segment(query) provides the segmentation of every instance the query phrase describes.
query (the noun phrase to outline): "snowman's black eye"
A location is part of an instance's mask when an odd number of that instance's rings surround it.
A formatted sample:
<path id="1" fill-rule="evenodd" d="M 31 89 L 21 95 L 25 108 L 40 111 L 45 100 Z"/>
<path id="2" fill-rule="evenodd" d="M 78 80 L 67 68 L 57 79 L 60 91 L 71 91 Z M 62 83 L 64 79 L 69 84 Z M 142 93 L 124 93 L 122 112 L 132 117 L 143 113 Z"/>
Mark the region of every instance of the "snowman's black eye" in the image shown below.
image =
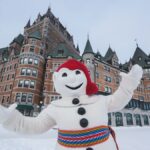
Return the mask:
<path id="1" fill-rule="evenodd" d="M 62 76 L 63 77 L 67 77 L 67 73 L 63 73 Z"/>
<path id="2" fill-rule="evenodd" d="M 78 70 L 76 72 L 77 75 L 82 73 Z"/>

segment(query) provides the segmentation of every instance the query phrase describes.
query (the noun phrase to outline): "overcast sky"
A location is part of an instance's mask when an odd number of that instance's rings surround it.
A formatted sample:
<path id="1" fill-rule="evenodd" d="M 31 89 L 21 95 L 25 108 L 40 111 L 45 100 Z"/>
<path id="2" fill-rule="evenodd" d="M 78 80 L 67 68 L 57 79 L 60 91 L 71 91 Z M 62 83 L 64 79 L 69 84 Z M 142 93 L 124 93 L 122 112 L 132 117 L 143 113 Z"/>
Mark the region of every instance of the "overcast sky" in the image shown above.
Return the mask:
<path id="1" fill-rule="evenodd" d="M 131 57 L 132 57 L 136 48 L 136 43 L 135 39 L 137 39 L 138 44 L 140 48 L 148 54 L 150 53 L 150 0 L 74 0 L 76 1 L 70 0 L 0 0 L 0 48 L 8 46 L 12 39 L 20 33 L 23 33 L 23 29 L 30 17 L 32 22 L 35 20 L 39 12 L 42 14 L 47 11 L 48 6 L 51 6 L 52 11 L 56 17 L 58 17 L 64 26 L 66 26 L 71 35 L 73 35 L 75 44 L 79 43 L 78 44 L 82 53 L 87 39 L 87 34 L 89 34 L 90 40 L 94 51 L 99 50 L 102 55 L 106 55 L 105 54 L 110 44 L 112 49 L 116 51 L 119 58 L 122 63 L 123 63 Z"/>

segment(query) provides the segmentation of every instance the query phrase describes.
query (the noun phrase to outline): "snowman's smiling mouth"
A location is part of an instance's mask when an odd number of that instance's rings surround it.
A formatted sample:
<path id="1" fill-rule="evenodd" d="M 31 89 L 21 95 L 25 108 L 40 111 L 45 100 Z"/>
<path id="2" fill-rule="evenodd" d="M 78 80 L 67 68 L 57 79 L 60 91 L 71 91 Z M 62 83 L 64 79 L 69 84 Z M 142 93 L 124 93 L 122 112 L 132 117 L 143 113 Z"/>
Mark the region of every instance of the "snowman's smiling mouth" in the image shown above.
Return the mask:
<path id="1" fill-rule="evenodd" d="M 72 90 L 75 90 L 79 88 L 84 84 L 82 82 L 81 84 L 75 87 L 71 87 L 67 85 L 65 85 L 66 87 Z"/>

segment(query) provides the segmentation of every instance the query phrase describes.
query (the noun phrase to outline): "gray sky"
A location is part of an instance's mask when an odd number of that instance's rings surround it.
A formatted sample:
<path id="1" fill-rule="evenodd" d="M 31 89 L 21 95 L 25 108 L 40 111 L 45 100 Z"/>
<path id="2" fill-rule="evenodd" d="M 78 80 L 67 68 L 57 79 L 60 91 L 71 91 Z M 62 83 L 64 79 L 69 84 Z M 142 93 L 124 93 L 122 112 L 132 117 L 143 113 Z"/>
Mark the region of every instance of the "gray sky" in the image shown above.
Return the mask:
<path id="1" fill-rule="evenodd" d="M 87 34 L 89 33 L 91 43 L 94 51 L 99 50 L 102 55 L 105 54 L 110 44 L 111 48 L 117 52 L 119 58 L 122 63 L 132 57 L 134 52 L 136 48 L 136 44 L 135 39 L 137 39 L 139 46 L 144 51 L 148 54 L 150 53 L 150 0 L 77 0 L 73 1 L 69 0 L 0 0 L 0 47 L 8 46 L 12 39 L 20 33 L 23 33 L 23 29 L 30 17 L 32 22 L 35 20 L 39 12 L 42 14 L 47 11 L 48 6 L 51 6 L 52 11 L 56 17 L 58 17 L 64 26 L 66 26 L 69 32 L 74 36 L 74 40 L 75 44 L 78 44 L 82 53 L 87 39 Z"/>

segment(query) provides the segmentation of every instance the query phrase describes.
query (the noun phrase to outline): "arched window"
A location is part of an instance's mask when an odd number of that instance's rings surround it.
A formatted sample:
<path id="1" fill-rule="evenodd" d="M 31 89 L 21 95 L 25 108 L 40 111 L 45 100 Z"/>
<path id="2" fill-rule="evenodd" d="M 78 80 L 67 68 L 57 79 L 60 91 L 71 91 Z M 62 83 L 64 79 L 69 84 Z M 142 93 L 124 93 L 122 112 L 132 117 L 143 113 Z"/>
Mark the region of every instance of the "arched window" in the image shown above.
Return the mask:
<path id="1" fill-rule="evenodd" d="M 116 126 L 123 126 L 123 118 L 121 113 L 120 112 L 116 112 L 118 113 L 115 113 L 116 121 Z"/>
<path id="2" fill-rule="evenodd" d="M 139 114 L 136 114 L 135 117 L 136 121 L 136 125 L 142 126 L 140 125 L 142 125 L 141 122 L 141 118 Z"/>
<path id="3" fill-rule="evenodd" d="M 147 115 L 143 115 L 144 123 L 144 125 L 149 125 L 148 115 L 147 117 Z"/>
<path id="4" fill-rule="evenodd" d="M 128 113 L 127 112 L 126 117 L 127 125 L 133 125 L 133 121 L 132 114 Z"/>

